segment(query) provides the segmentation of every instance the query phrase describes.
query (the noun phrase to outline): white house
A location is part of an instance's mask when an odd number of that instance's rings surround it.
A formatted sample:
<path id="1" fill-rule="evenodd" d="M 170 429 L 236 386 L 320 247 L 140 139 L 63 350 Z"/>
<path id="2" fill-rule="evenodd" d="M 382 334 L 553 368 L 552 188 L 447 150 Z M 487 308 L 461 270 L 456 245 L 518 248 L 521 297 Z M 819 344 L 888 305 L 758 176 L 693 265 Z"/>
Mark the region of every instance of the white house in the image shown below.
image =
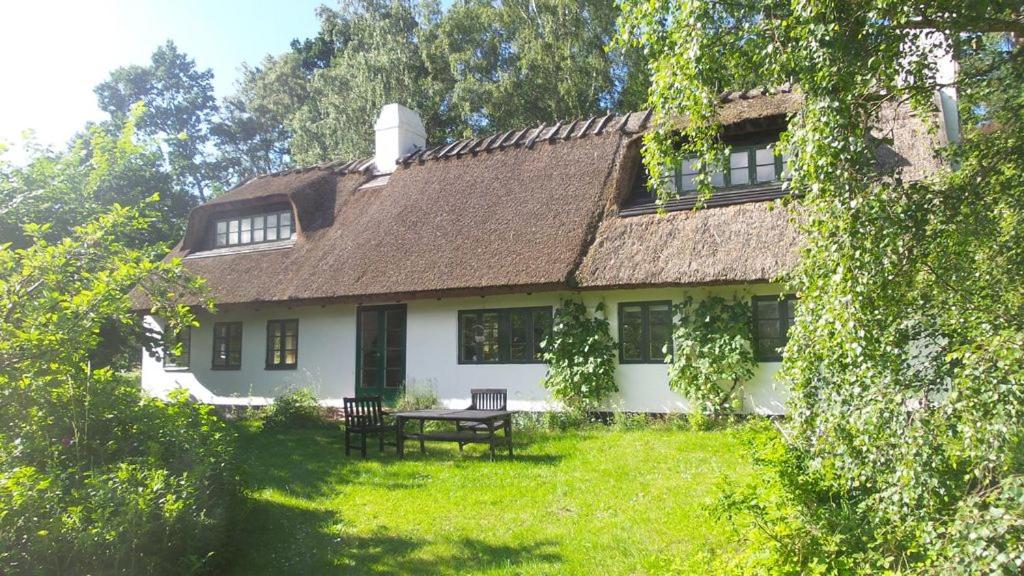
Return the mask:
<path id="1" fill-rule="evenodd" d="M 328 404 L 340 404 L 341 398 L 366 393 L 394 397 L 406 386 L 430 387 L 447 406 L 467 406 L 471 387 L 507 387 L 512 410 L 541 410 L 552 406 L 540 382 L 546 368 L 538 358 L 538 345 L 561 298 L 578 297 L 592 307 L 603 301 L 619 350 L 617 410 L 654 412 L 687 411 L 687 400 L 671 390 L 660 350 L 668 341 L 672 321 L 671 304 L 688 295 L 734 295 L 752 299 L 759 370 L 744 386 L 744 410 L 761 413 L 782 413 L 786 394 L 773 379 L 792 316 L 793 299 L 779 299 L 780 287 L 771 281 L 796 263 L 799 240 L 785 209 L 771 209 L 782 190 L 783 161 L 770 147 L 802 100 L 797 92 L 786 89 L 722 95 L 722 135 L 732 146 L 729 170 L 712 178 L 719 189 L 704 209 L 693 211 L 691 164 L 683 158 L 672 183 L 682 195 L 658 215 L 646 187 L 640 157 L 642 134 L 649 129 L 649 113 L 604 116 L 427 147 L 419 115 L 396 104 L 384 106 L 376 125 L 376 155 L 372 158 L 313 166 L 254 178 L 192 211 L 185 237 L 172 254 L 206 280 L 219 309 L 215 315 L 200 312 L 201 326 L 182 336 L 186 354 L 161 360 L 143 354 L 142 386 L 157 396 L 182 386 L 200 400 L 218 404 L 261 404 L 290 389 L 309 386 Z M 881 165 L 914 177 L 933 168 L 933 137 L 906 113 L 891 113 L 879 121 L 893 128 L 894 143 L 880 150 Z"/>

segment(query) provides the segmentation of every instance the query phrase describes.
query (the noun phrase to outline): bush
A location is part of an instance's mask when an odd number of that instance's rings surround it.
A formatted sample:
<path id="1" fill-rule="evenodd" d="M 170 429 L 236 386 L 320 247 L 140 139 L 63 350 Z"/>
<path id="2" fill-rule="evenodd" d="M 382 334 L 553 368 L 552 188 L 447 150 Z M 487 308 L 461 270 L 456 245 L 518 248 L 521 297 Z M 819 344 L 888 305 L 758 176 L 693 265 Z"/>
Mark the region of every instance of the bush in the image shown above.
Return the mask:
<path id="1" fill-rule="evenodd" d="M 398 401 L 395 408 L 399 411 L 409 411 L 430 409 L 438 406 L 439 402 L 436 394 L 432 387 L 425 385 L 416 384 L 411 382 L 406 385 L 404 392 Z"/>
<path id="2" fill-rule="evenodd" d="M 184 574 L 213 569 L 227 540 L 229 513 L 238 500 L 237 472 L 234 462 L 234 437 L 209 407 L 189 403 L 182 395 L 169 402 L 140 397 L 136 381 L 114 377 L 94 382 L 96 399 L 91 446 L 77 446 L 72 442 L 60 442 L 56 460 L 43 460 L 34 465 L 11 465 L 20 458 L 11 458 L 0 465 L 0 572 L 8 574 L 65 573 L 116 574 Z M 61 452 L 89 452 L 84 467 L 62 467 Z"/>
<path id="3" fill-rule="evenodd" d="M 314 392 L 307 388 L 300 388 L 276 398 L 274 402 L 263 414 L 263 425 L 265 430 L 278 430 L 292 428 L 313 428 L 325 425 L 326 413 Z"/>
<path id="4" fill-rule="evenodd" d="M 549 366 L 542 383 L 570 412 L 584 412 L 596 408 L 613 393 L 618 390 L 614 377 L 616 362 L 617 347 L 610 333 L 609 323 L 604 316 L 604 303 L 598 304 L 593 315 L 589 314 L 585 305 L 580 301 L 564 300 L 555 312 L 552 334 L 542 342 L 543 359 Z"/>

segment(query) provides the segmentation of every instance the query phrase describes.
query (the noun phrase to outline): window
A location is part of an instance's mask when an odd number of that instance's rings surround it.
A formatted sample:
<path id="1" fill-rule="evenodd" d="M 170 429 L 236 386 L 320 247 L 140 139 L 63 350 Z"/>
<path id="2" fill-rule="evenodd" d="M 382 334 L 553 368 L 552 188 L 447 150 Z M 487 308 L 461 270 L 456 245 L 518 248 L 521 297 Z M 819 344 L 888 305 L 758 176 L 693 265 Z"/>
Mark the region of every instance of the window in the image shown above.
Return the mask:
<path id="1" fill-rule="evenodd" d="M 241 362 L 242 328 L 242 322 L 231 322 L 227 323 L 215 323 L 213 334 L 213 354 L 212 369 L 239 369 Z"/>
<path id="2" fill-rule="evenodd" d="M 180 369 L 188 368 L 190 364 L 190 343 L 191 327 L 184 327 L 170 340 L 171 346 L 166 352 L 164 356 L 163 363 L 165 368 Z M 176 354 L 173 349 L 177 347 L 180 343 L 180 351 Z"/>
<path id="3" fill-rule="evenodd" d="M 283 211 L 218 221 L 215 225 L 215 247 L 251 244 L 291 239 L 293 229 L 292 220 L 292 215 L 290 211 Z"/>
<path id="4" fill-rule="evenodd" d="M 458 313 L 459 337 L 459 359 L 459 364 L 542 363 L 540 343 L 550 334 L 552 326 L 552 307 L 538 307 L 463 311 Z"/>
<path id="5" fill-rule="evenodd" d="M 671 301 L 659 301 L 657 302 L 620 303 L 618 307 L 618 317 L 620 352 L 620 363 L 664 363 L 666 350 L 671 351 L 673 316 Z"/>
<path id="6" fill-rule="evenodd" d="M 267 326 L 266 369 L 293 369 L 297 367 L 298 319 L 290 319 L 288 320 L 269 320 Z"/>
<path id="7" fill-rule="evenodd" d="M 788 331 L 794 322 L 797 298 L 793 295 L 783 296 L 772 296 L 755 296 L 752 300 L 753 322 L 755 353 L 758 360 L 768 362 L 782 361 L 781 351 L 788 341 Z"/>
<path id="8" fill-rule="evenodd" d="M 760 185 L 778 181 L 785 177 L 784 160 L 780 155 L 775 154 L 772 148 L 774 143 L 770 142 L 755 145 L 741 146 L 733 146 L 730 152 L 728 169 L 711 175 L 711 183 L 714 188 L 721 188 Z M 673 172 L 671 185 L 673 189 L 681 194 L 695 191 L 697 187 L 695 178 L 700 171 L 695 158 L 684 158 Z"/>

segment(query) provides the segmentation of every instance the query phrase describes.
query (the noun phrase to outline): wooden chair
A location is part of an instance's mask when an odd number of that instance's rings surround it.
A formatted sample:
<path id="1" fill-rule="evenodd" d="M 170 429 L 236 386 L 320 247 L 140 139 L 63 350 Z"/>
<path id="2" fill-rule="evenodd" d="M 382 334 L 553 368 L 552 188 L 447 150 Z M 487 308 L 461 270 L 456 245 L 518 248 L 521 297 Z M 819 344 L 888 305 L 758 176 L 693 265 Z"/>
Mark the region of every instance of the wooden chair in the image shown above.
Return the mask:
<path id="1" fill-rule="evenodd" d="M 379 439 L 379 449 L 383 454 L 385 443 L 385 435 L 389 433 L 394 435 L 394 441 L 387 443 L 397 447 L 397 425 L 393 423 L 385 423 L 381 397 L 377 396 L 368 396 L 366 397 L 344 398 L 345 434 L 345 454 L 349 455 L 353 447 L 360 449 L 361 456 L 365 459 L 367 451 L 367 435 L 377 435 Z M 352 435 L 360 435 L 359 444 L 353 445 L 351 439 Z"/>
<path id="2" fill-rule="evenodd" d="M 471 389 L 471 403 L 467 410 L 500 411 L 507 410 L 507 389 Z M 474 433 L 486 433 L 493 437 L 495 432 L 505 427 L 507 423 L 504 419 L 489 423 L 468 423 L 456 422 L 457 431 L 469 431 Z M 460 442 L 459 447 L 461 452 L 465 443 Z M 491 447 L 492 456 L 494 449 L 492 440 Z"/>

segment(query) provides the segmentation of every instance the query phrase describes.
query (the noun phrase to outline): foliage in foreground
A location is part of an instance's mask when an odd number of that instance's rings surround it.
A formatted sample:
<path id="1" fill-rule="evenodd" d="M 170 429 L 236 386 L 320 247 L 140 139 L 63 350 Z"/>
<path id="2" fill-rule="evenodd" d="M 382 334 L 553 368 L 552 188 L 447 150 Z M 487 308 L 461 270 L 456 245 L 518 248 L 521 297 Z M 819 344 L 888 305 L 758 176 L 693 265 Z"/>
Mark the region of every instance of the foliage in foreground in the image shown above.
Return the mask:
<path id="1" fill-rule="evenodd" d="M 153 301 L 152 312 L 164 318 L 169 333 L 195 323 L 190 308 L 174 304 L 180 296 L 200 290 L 200 282 L 185 273 L 178 262 L 153 262 L 152 248 L 138 248 L 135 240 L 144 235 L 151 220 L 142 214 L 156 202 L 156 198 L 134 209 L 115 205 L 105 213 L 55 239 L 48 239 L 49 225 L 25 225 L 24 248 L 0 247 L 0 572 L 7 574 L 162 574 L 194 573 L 210 566 L 225 540 L 227 510 L 235 502 L 236 480 L 233 464 L 231 435 L 209 411 L 180 398 L 169 403 L 141 397 L 138 381 L 119 376 L 95 355 L 107 323 L 138 324 L 138 317 L 132 310 L 128 292 L 136 287 Z M 103 182 L 113 165 L 100 156 L 90 162 L 84 182 Z M 117 143 L 119 155 L 130 156 L 136 152 L 129 137 Z M 161 344 L 156 333 L 144 342 L 153 350 Z"/>
<path id="2" fill-rule="evenodd" d="M 799 191 L 805 248 L 790 285 L 802 298 L 786 354 L 783 377 L 794 394 L 784 448 L 765 463 L 782 495 L 758 508 L 768 560 L 757 567 L 771 573 L 1019 574 L 1024 566 L 1024 502 L 1022 452 L 1024 434 L 1024 50 L 1019 2 L 926 2 L 645 2 L 626 0 L 624 41 L 644 46 L 653 57 L 652 105 L 661 120 L 685 114 L 681 139 L 668 132 L 652 135 L 646 159 L 655 179 L 670 166 L 680 140 L 684 153 L 700 154 L 709 173 L 721 165 L 725 150 L 715 119 L 716 94 L 750 78 L 773 87 L 793 80 L 803 94 L 806 104 L 792 119 L 781 146 L 793 155 L 791 189 Z M 945 151 L 955 171 L 941 172 L 924 181 L 906 181 L 900 171 L 879 171 L 875 153 L 890 135 L 876 129 L 879 117 L 908 102 L 926 119 L 932 118 L 935 93 L 954 82 L 968 122 L 962 142 Z M 961 57 L 960 77 L 944 77 L 936 62 L 952 51 Z"/>

